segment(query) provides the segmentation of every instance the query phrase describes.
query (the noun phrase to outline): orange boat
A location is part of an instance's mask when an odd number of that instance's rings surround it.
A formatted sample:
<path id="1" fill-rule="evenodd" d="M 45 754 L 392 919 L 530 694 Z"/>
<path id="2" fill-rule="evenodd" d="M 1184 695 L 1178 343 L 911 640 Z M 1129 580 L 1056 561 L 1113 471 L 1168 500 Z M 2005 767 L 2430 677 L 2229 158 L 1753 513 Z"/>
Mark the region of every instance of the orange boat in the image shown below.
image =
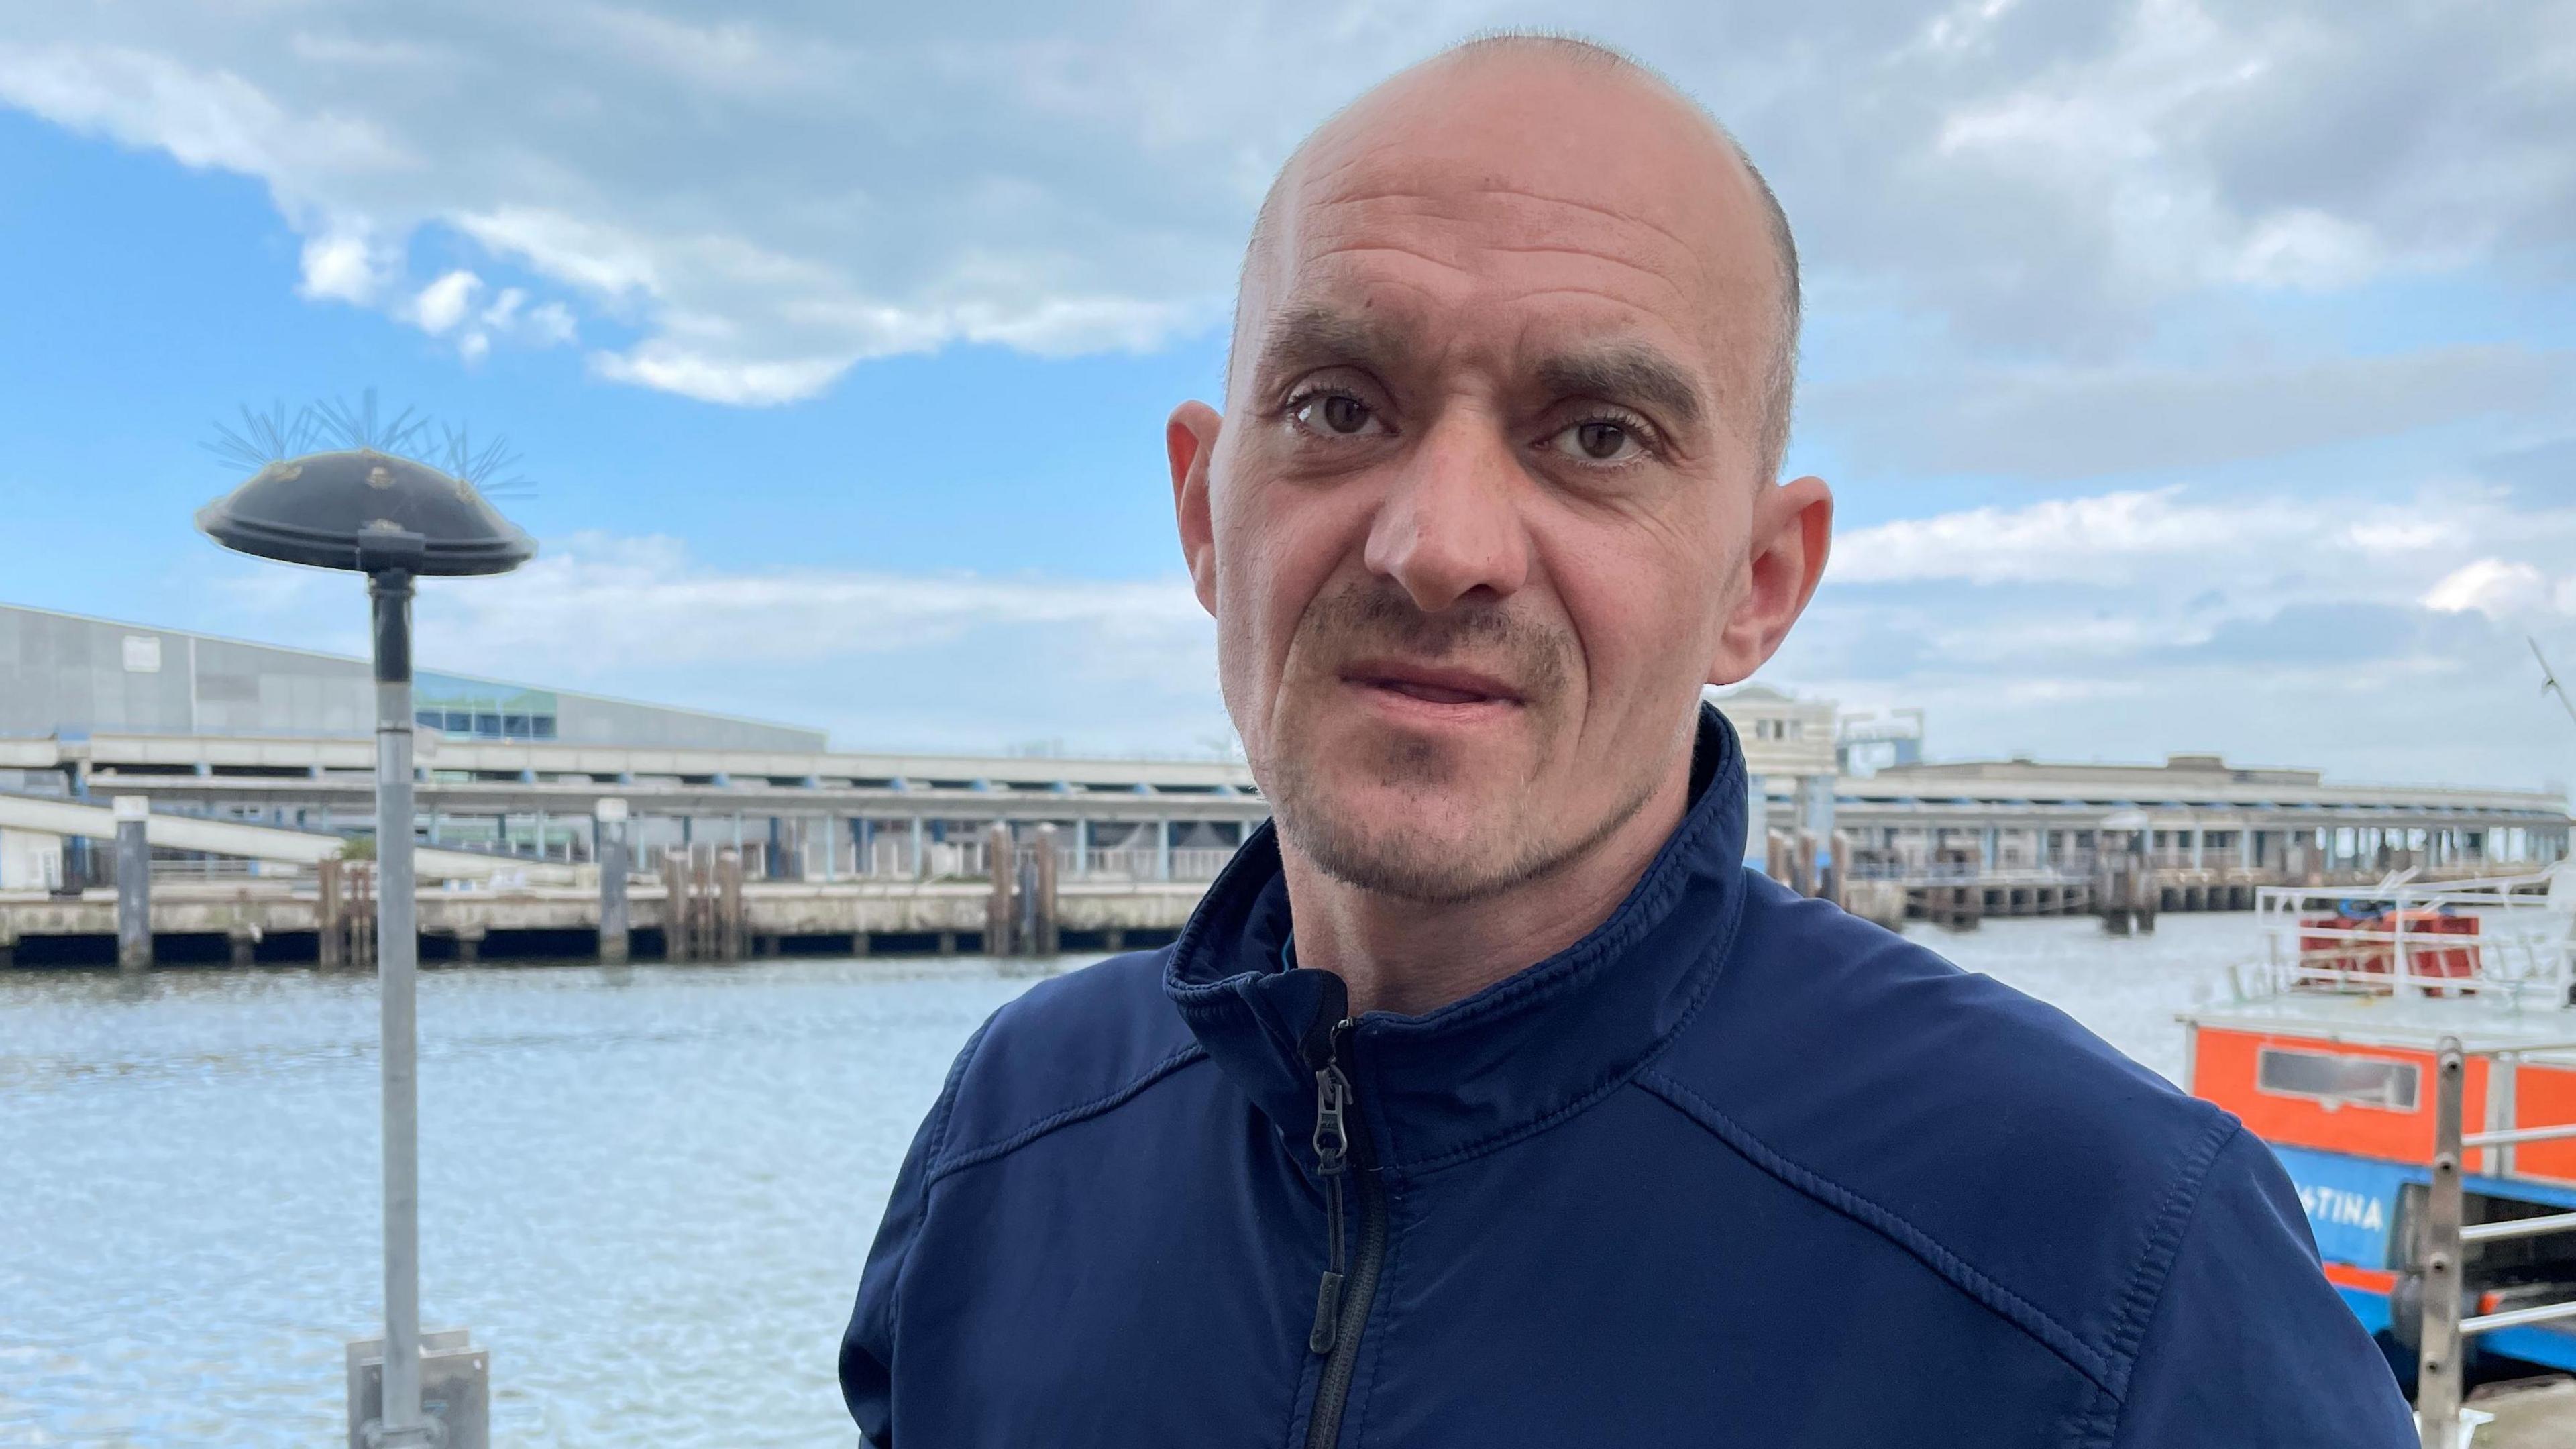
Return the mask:
<path id="1" fill-rule="evenodd" d="M 2262 890 L 2258 904 L 2271 954 L 2239 977 L 2236 1000 L 2186 1014 L 2189 1089 L 2234 1113 L 2274 1149 L 2298 1189 L 2330 1280 L 2382 1345 L 2426 1413 L 2456 1412 L 2462 1375 L 2503 1376 L 2545 1370 L 2576 1371 L 2576 1009 L 2576 866 L 2562 863 L 2537 876 L 2416 886 L 2396 879 L 2358 901 L 2295 888 Z"/>

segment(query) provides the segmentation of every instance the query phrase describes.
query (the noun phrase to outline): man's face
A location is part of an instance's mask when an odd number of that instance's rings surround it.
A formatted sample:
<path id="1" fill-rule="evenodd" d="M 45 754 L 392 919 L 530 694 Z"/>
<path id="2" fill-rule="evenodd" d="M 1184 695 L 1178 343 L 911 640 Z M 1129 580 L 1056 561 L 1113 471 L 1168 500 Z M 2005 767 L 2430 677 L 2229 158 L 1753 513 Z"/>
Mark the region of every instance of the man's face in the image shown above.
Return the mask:
<path id="1" fill-rule="evenodd" d="M 1203 526 L 1183 485 L 1182 528 L 1202 597 L 1217 618 L 1223 694 L 1287 842 L 1336 879 L 1403 899 L 1458 902 L 1505 889 L 1577 854 L 1629 818 L 1677 768 L 1702 683 L 1734 673 L 1727 623 L 1744 595 L 1757 494 L 1762 370 L 1777 300 L 1768 239 L 1733 156 L 1670 97 L 1550 67 L 1498 62 L 1389 88 L 1316 141 L 1281 197 L 1267 251 L 1249 271 L 1225 418 L 1205 463 Z"/>

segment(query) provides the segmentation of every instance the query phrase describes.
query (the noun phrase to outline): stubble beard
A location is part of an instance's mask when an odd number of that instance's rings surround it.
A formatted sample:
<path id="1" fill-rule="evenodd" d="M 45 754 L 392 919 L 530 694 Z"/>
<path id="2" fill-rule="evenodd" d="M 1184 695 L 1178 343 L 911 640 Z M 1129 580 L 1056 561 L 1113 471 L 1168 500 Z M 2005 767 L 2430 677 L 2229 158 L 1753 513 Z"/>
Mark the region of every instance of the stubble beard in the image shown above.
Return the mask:
<path id="1" fill-rule="evenodd" d="M 1640 770 L 1615 809 L 1569 837 L 1546 812 L 1554 803 L 1531 793 L 1536 780 L 1477 781 L 1477 762 L 1452 745 L 1393 732 L 1378 738 L 1359 757 L 1325 759 L 1311 720 L 1300 716 L 1291 704 L 1258 764 L 1281 838 L 1330 879 L 1373 895 L 1423 905 L 1458 905 L 1495 897 L 1551 874 L 1588 854 L 1636 817 L 1655 795 L 1659 771 Z M 1341 641 L 1392 642 L 1403 652 L 1438 659 L 1469 643 L 1485 643 L 1512 660 L 1532 718 L 1533 766 L 1543 769 L 1566 722 L 1552 713 L 1568 693 L 1570 641 L 1497 611 L 1430 616 L 1383 588 L 1353 586 L 1321 600 L 1301 626 L 1299 659 L 1349 659 L 1366 651 Z M 1425 826 L 1420 812 L 1373 822 L 1336 788 L 1353 784 L 1420 801 L 1427 813 L 1470 813 L 1465 840 Z M 1333 669 L 1294 671 L 1283 688 L 1304 688 L 1311 704 L 1342 687 Z M 1515 843 L 1502 853 L 1478 847 L 1499 837 Z M 1459 799 L 1462 789 L 1483 797 Z"/>
<path id="2" fill-rule="evenodd" d="M 1384 898 L 1431 906 L 1463 905 L 1500 896 L 1550 875 L 1589 854 L 1634 819 L 1654 797 L 1657 781 L 1649 772 L 1609 814 L 1571 838 L 1547 830 L 1527 791 L 1518 792 L 1522 803 L 1488 825 L 1479 821 L 1474 830 L 1507 832 L 1520 843 L 1514 852 L 1495 860 L 1466 842 L 1453 842 L 1401 821 L 1373 831 L 1333 804 L 1331 782 L 1319 778 L 1309 759 L 1293 749 L 1283 752 L 1274 770 L 1273 815 L 1283 840 L 1336 882 Z"/>

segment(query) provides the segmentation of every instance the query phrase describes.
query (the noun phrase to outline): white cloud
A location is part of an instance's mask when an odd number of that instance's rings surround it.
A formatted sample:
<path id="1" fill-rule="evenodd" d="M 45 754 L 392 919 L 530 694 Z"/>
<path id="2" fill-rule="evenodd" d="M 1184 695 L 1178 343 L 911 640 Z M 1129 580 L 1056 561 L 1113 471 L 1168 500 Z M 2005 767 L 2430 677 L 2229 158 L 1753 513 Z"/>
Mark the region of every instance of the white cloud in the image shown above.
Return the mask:
<path id="1" fill-rule="evenodd" d="M 1160 4 L 879 13 L 827 8 L 753 19 L 714 4 L 368 8 L 347 0 L 209 10 L 182 0 L 138 0 L 114 7 L 18 6 L 0 15 L 0 103 L 267 183 L 291 225 L 326 243 L 307 260 L 309 296 L 392 297 L 341 235 L 361 224 L 396 258 L 425 226 L 449 229 L 538 279 L 635 339 L 601 356 L 603 375 L 719 400 L 758 404 L 809 395 L 858 360 L 971 340 L 1049 354 L 1150 346 L 1221 320 L 1242 235 L 1263 182 L 1301 132 L 1378 75 L 1479 27 L 1523 18 L 1514 0 L 1391 8 L 1256 0 L 1176 23 Z M 2143 0 L 2088 6 L 1871 4 L 1714 12 L 1692 0 L 1619 0 L 1585 19 L 1710 101 L 1744 135 L 1787 199 L 1821 295 L 1871 290 L 1946 323 L 1951 334 L 2099 362 L 2149 334 L 2162 305 L 2246 288 L 2326 290 L 2497 256 L 2563 277 L 2576 201 L 2576 86 L 2566 85 L 2576 19 L 2545 0 L 2450 10 Z"/>
<path id="2" fill-rule="evenodd" d="M 2141 569 L 2184 558 L 2268 550 L 2305 540 L 2317 532 L 2307 510 L 2288 504 L 2219 506 L 2188 503 L 2178 487 L 2049 500 L 2015 508 L 1987 507 L 1878 525 L 1843 535 L 1835 541 L 1827 576 L 1835 582 L 1868 583 L 1952 580 L 1983 584 L 2047 582 L 2115 584 L 2132 580 Z"/>
<path id="3" fill-rule="evenodd" d="M 546 547 L 532 563 L 502 579 L 442 592 L 436 604 L 423 603 L 423 635 L 466 655 L 494 655 L 542 662 L 551 670 L 587 673 L 604 667 L 686 664 L 748 659 L 809 663 L 936 645 L 979 627 L 1074 626 L 1101 642 L 1189 643 L 1209 635 L 1208 623 L 1184 579 L 1120 582 L 950 573 L 926 575 L 811 568 L 758 572 L 729 571 L 698 564 L 677 540 L 586 534 Z"/>
<path id="4" fill-rule="evenodd" d="M 363 234 L 352 232 L 328 232 L 305 241 L 301 250 L 301 294 L 309 299 L 342 301 L 364 305 L 372 300 L 384 287 L 390 262 Z"/>
<path id="5" fill-rule="evenodd" d="M 1801 419 L 1843 443 L 1861 470 L 1975 474 L 2049 481 L 2279 456 L 2339 442 L 2388 437 L 2467 420 L 2548 418 L 2576 403 L 2576 352 L 2482 344 L 2436 346 L 2398 353 L 2207 362 L 2200 365 L 2015 365 L 1912 371 L 1814 388 L 1801 406 Z"/>
<path id="6" fill-rule="evenodd" d="M 2255 223 L 2223 270 L 2230 279 L 2268 288 L 2309 291 L 2328 291 L 2365 282 L 2388 265 L 2383 247 L 2367 227 L 2311 208 L 2297 208 L 2264 217 Z"/>
<path id="7" fill-rule="evenodd" d="M 1768 674 L 1773 680 L 1858 705 L 1923 707 L 1932 718 L 1934 751 L 1968 756 L 2028 748 L 2063 758 L 2153 759 L 2174 748 L 2218 748 L 2241 761 L 2321 766 L 2355 777 L 2535 784 L 2567 777 L 2576 755 L 2564 718 L 2531 694 L 2538 681 L 2523 635 L 2576 652 L 2576 506 L 2518 506 L 2510 494 L 2450 478 L 2382 503 L 2179 487 L 1966 509 L 1857 529 L 1838 539 L 1822 591 Z"/>
<path id="8" fill-rule="evenodd" d="M 704 401 L 742 405 L 765 405 L 797 401 L 817 395 L 856 359 L 848 355 L 782 360 L 758 360 L 716 357 L 688 347 L 656 342 L 641 344 L 625 353 L 600 351 L 590 354 L 590 366 L 600 375 L 618 381 L 637 383 Z"/>
<path id="9" fill-rule="evenodd" d="M 2437 612 L 2456 613 L 2474 611 L 2499 620 L 2549 613 L 2576 614 L 2576 574 L 2559 580 L 2531 563 L 2482 557 L 2444 576 L 2422 597 L 2424 606 Z"/>
<path id="10" fill-rule="evenodd" d="M 996 749 L 1020 740 L 1057 737 L 1093 749 L 1193 750 L 1228 729 L 1215 690 L 1213 629 L 1183 577 L 1126 582 L 960 572 L 913 574 L 837 568 L 729 569 L 698 560 L 677 540 L 585 534 L 546 542 L 534 561 L 503 578 L 433 581 L 416 602 L 420 660 L 429 667 L 828 725 L 845 745 L 931 745 Z M 360 649 L 344 580 L 310 571 L 249 568 L 223 558 L 216 588 L 238 633 L 325 648 Z"/>
<path id="11" fill-rule="evenodd" d="M 433 336 L 444 335 L 465 317 L 483 283 L 471 270 L 451 270 L 418 292 L 411 304 L 411 317 L 420 328 Z"/>
<path id="12" fill-rule="evenodd" d="M 542 344 L 569 344 L 577 338 L 577 326 L 571 311 L 560 302 L 551 301 L 539 305 L 525 315 L 525 332 L 530 338 Z"/>
<path id="13" fill-rule="evenodd" d="M 2218 592 L 2241 602 L 2355 601 L 2415 605 L 2451 612 L 2503 598 L 2551 598 L 2556 585 L 2532 561 L 2576 556 L 2576 509 L 2517 508 L 2508 496 L 2448 480 L 2401 501 L 2367 504 L 2287 496 L 2213 498 L 2181 485 L 1962 510 L 1859 528 L 1836 537 L 1827 572 L 1828 585 L 1963 583 L 1978 585 L 2066 585 L 2123 590 L 2129 606 L 2157 597 L 2178 603 Z"/>

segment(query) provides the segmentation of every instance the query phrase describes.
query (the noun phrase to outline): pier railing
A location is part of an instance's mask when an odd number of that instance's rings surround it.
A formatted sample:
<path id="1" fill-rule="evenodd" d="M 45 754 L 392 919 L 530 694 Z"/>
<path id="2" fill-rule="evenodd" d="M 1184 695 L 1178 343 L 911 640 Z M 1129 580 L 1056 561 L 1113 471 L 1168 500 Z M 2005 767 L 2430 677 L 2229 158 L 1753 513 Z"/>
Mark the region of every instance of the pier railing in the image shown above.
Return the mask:
<path id="1" fill-rule="evenodd" d="M 2418 1428 L 2423 1449 L 2458 1449 L 2462 1393 L 2462 1362 L 2467 1338 L 2492 1331 L 2576 1319 L 2576 1298 L 2491 1312 L 2463 1313 L 2465 1254 L 2470 1247 L 2484 1243 L 2576 1233 L 2576 1212 L 2465 1224 L 2464 1153 L 2471 1149 L 2499 1148 L 2485 1175 L 2511 1176 L 2510 1148 L 2515 1144 L 2576 1138 L 2576 1123 L 2519 1127 L 2470 1133 L 2462 1129 L 2466 1058 L 2576 1050 L 2576 1042 L 2467 1050 L 2457 1037 L 2444 1037 L 2437 1046 L 2436 1141 L 2422 1234 L 2422 1314 L 2417 1396 Z"/>

